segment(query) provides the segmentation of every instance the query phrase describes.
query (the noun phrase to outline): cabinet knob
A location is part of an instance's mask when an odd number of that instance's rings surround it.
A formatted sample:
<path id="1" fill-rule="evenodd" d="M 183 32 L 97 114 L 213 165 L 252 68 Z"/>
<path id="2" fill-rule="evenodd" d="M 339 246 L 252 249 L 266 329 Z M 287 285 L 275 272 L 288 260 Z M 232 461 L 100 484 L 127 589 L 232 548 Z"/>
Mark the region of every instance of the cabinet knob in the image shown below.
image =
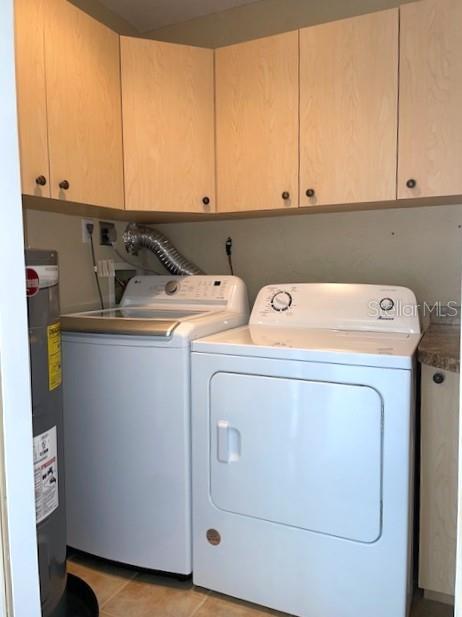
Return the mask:
<path id="1" fill-rule="evenodd" d="M 46 177 L 42 175 L 39 175 L 35 180 L 36 184 L 40 186 L 45 186 L 47 182 Z"/>
<path id="2" fill-rule="evenodd" d="M 433 380 L 435 384 L 441 384 L 445 381 L 445 377 L 443 373 L 437 372 L 433 374 Z"/>
<path id="3" fill-rule="evenodd" d="M 209 205 L 210 201 L 210 198 L 208 196 L 204 196 L 202 199 L 202 203 L 205 205 Z"/>
<path id="4" fill-rule="evenodd" d="M 315 190 L 311 188 L 310 188 L 306 190 L 306 196 L 310 198 L 314 197 L 315 193 Z"/>
<path id="5" fill-rule="evenodd" d="M 69 182 L 66 180 L 62 180 L 59 184 L 59 188 L 63 189 L 64 190 L 68 190 L 70 186 Z"/>
<path id="6" fill-rule="evenodd" d="M 285 190 L 282 194 L 282 199 L 285 200 L 289 200 L 290 196 L 290 193 L 286 191 Z"/>
<path id="7" fill-rule="evenodd" d="M 408 179 L 406 183 L 406 186 L 411 189 L 415 188 L 417 183 L 415 179 L 411 178 L 412 179 Z"/>

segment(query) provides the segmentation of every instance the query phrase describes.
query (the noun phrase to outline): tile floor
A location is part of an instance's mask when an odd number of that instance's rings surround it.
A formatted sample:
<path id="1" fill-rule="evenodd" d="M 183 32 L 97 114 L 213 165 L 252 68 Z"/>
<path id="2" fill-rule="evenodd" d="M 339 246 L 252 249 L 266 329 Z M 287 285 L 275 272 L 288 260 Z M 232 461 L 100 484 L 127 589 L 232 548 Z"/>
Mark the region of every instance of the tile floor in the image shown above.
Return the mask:
<path id="1" fill-rule="evenodd" d="M 196 587 L 189 581 L 182 582 L 169 578 L 133 570 L 95 559 L 80 553 L 75 553 L 68 559 L 68 570 L 86 581 L 93 589 L 97 596 L 100 607 L 100 617 L 256 617 L 275 616 L 284 617 L 285 614 L 254 605 Z M 452 617 L 453 613 L 452 607 L 418 598 L 415 604 L 411 617 Z"/>

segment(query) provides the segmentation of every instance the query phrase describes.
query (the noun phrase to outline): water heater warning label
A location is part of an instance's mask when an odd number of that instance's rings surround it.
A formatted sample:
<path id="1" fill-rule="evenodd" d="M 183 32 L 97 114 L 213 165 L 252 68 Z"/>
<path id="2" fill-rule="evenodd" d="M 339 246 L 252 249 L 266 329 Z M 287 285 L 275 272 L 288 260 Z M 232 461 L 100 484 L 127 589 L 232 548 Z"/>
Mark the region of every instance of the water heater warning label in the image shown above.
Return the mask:
<path id="1" fill-rule="evenodd" d="M 61 339 L 60 324 L 56 323 L 47 327 L 48 339 L 48 363 L 49 385 L 49 390 L 52 391 L 61 385 L 62 381 L 61 349 Z"/>
<path id="2" fill-rule="evenodd" d="M 33 438 L 34 467 L 36 518 L 37 524 L 49 516 L 53 511 L 57 509 L 59 504 L 58 487 L 57 450 L 57 440 L 56 427 L 53 428 Z"/>

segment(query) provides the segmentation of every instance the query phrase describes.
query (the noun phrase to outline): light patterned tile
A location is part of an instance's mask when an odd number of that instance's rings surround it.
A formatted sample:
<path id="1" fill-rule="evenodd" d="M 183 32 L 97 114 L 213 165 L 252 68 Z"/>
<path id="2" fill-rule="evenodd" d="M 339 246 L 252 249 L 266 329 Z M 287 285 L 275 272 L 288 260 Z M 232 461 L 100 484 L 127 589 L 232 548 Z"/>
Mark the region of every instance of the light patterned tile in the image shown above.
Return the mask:
<path id="1" fill-rule="evenodd" d="M 213 592 L 202 606 L 194 615 L 194 617 L 266 617 L 271 616 L 288 617 L 288 614 L 275 611 L 271 609 L 253 604 L 234 598 Z"/>
<path id="2" fill-rule="evenodd" d="M 117 566 L 105 561 L 97 559 L 81 553 L 71 555 L 73 556 L 67 562 L 68 571 L 73 574 L 79 577 L 89 584 L 95 593 L 100 607 L 102 607 L 106 601 L 119 591 L 131 580 L 136 576 L 136 572 L 130 569 Z"/>
<path id="3" fill-rule="evenodd" d="M 191 581 L 181 582 L 165 577 L 148 574 L 140 574 L 108 602 L 104 606 L 104 610 L 113 617 L 190 617 L 201 605 L 207 597 L 208 592 L 194 587 Z"/>

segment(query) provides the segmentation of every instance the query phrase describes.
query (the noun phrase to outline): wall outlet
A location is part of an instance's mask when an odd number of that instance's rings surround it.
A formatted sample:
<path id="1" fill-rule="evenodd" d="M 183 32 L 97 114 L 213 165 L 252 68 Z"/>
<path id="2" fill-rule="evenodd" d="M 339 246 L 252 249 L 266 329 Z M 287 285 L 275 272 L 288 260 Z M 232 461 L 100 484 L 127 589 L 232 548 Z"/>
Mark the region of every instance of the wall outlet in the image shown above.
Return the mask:
<path id="1" fill-rule="evenodd" d="M 90 240 L 90 236 L 87 229 L 87 224 L 91 224 L 95 227 L 96 227 L 94 221 L 90 219 L 81 219 L 82 243 L 88 243 Z"/>
<path id="2" fill-rule="evenodd" d="M 100 243 L 101 246 L 111 246 L 115 243 L 117 239 L 117 234 L 116 229 L 114 223 L 99 221 Z"/>

